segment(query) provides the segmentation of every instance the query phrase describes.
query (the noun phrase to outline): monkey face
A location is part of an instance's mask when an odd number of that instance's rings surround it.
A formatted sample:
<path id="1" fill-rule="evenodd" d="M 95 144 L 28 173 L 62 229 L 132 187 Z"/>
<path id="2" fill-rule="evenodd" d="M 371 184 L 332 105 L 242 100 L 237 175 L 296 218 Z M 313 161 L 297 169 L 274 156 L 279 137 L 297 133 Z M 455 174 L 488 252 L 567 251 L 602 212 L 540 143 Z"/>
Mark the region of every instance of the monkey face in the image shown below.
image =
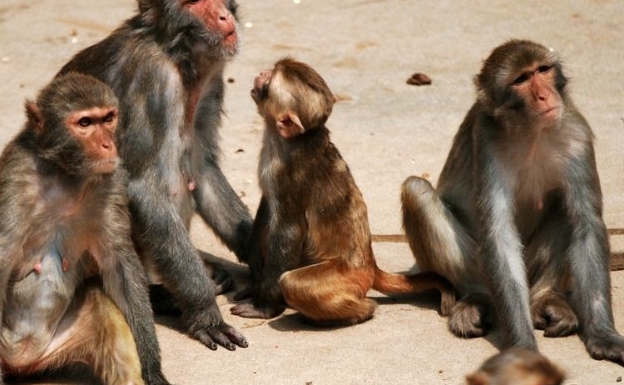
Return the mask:
<path id="1" fill-rule="evenodd" d="M 251 92 L 251 97 L 257 104 L 268 97 L 269 84 L 273 75 L 273 69 L 268 69 L 260 72 L 260 74 L 255 78 L 254 82 L 254 86 Z"/>
<path id="2" fill-rule="evenodd" d="M 564 105 L 562 97 L 567 80 L 563 75 L 560 63 L 552 51 L 541 45 L 529 41 L 513 40 L 494 50 L 490 56 L 484 63 L 482 70 L 475 80 L 482 105 L 491 111 L 492 115 L 513 125 L 548 128 L 560 121 L 563 113 Z"/>

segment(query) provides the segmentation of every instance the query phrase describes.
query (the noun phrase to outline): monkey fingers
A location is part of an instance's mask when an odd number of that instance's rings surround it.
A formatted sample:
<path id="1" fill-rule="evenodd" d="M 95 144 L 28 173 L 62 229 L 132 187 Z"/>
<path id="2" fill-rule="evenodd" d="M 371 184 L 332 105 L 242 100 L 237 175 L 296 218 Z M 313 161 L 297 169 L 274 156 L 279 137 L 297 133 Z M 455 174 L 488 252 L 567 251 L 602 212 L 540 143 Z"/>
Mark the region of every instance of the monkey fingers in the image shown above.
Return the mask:
<path id="1" fill-rule="evenodd" d="M 578 330 L 578 319 L 570 307 L 565 302 L 563 307 L 556 304 L 548 304 L 541 308 L 542 309 L 532 307 L 532 316 L 534 327 L 540 330 L 544 330 L 544 337 L 561 337 L 573 334 Z"/>
<path id="2" fill-rule="evenodd" d="M 461 338 L 471 338 L 484 336 L 490 326 L 484 311 L 483 306 L 463 300 L 456 303 L 451 312 L 449 320 L 449 327 L 452 333 Z"/>
<path id="3" fill-rule="evenodd" d="M 231 351 L 235 350 L 237 346 L 245 348 L 248 347 L 248 343 L 245 337 L 233 327 L 224 322 L 212 328 L 200 329 L 191 333 L 192 337 L 198 340 L 210 349 L 215 351 L 219 345 L 220 345 Z"/>
<path id="4" fill-rule="evenodd" d="M 597 360 L 606 360 L 614 362 L 624 366 L 624 338 L 614 330 L 596 330 L 596 327 L 588 327 L 588 329 L 584 332 L 582 337 L 585 343 L 586 348 L 591 357 Z"/>

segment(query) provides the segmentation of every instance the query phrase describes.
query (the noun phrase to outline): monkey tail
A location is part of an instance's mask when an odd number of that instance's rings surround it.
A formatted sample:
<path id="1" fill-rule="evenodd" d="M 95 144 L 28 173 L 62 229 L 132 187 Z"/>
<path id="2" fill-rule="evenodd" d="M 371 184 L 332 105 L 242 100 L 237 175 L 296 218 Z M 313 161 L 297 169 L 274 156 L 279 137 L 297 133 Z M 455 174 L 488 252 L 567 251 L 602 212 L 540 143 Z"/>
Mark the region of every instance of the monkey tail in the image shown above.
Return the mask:
<path id="1" fill-rule="evenodd" d="M 456 303 L 457 292 L 450 282 L 438 274 L 433 272 L 426 272 L 414 274 L 399 274 L 389 273 L 377 268 L 373 284 L 373 289 L 388 295 L 398 294 L 419 293 L 436 288 L 441 293 L 441 298 L 440 315 L 445 316 L 450 315 L 451 309 Z"/>

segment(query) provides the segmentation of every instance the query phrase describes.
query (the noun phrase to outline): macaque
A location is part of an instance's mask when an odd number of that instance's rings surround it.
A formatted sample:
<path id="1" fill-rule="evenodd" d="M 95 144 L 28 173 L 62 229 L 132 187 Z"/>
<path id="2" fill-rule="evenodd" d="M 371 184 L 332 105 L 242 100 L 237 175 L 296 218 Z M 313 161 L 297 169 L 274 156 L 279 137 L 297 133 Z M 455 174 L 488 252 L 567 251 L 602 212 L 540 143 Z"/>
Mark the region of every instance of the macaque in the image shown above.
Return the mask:
<path id="1" fill-rule="evenodd" d="M 533 328 L 543 329 L 546 337 L 566 336 L 578 332 L 591 357 L 624 364 L 624 338 L 615 330 L 611 302 L 609 267 L 609 244 L 602 214 L 602 195 L 596 167 L 591 128 L 570 99 L 561 63 L 553 51 L 532 41 L 512 40 L 495 49 L 485 61 L 480 74 L 476 76 L 477 99 L 459 128 L 435 190 L 425 179 L 409 177 L 402 186 L 403 222 L 410 246 L 422 271 L 436 272 L 447 278 L 459 291 L 459 299 L 449 318 L 450 330 L 458 336 L 472 337 L 484 335 L 496 320 L 508 336 L 507 345 L 538 350 Z"/>
<path id="2" fill-rule="evenodd" d="M 476 372 L 466 376 L 466 385 L 562 385 L 565 378 L 564 373 L 544 356 L 532 350 L 517 348 L 511 348 L 495 355 L 486 360 Z"/>
<path id="3" fill-rule="evenodd" d="M 214 350 L 219 344 L 230 350 L 249 345 L 243 335 L 224 321 L 215 299 L 220 289 L 230 288 L 233 281 L 228 274 L 219 269 L 210 277 L 201 257 L 192 242 L 188 231 L 192 216 L 197 212 L 217 235 L 239 258 L 243 258 L 245 246 L 251 230 L 252 220 L 248 210 L 227 181 L 219 166 L 218 128 L 221 120 L 225 87 L 222 73 L 227 61 L 237 53 L 239 45 L 236 11 L 238 6 L 234 0 L 138 0 L 138 12 L 104 40 L 80 52 L 60 70 L 61 74 L 72 71 L 90 74 L 110 85 L 118 98 L 123 111 L 117 136 L 120 155 L 129 178 L 128 188 L 134 243 L 152 284 L 162 284 L 161 292 L 171 295 L 189 335 Z"/>
<path id="4" fill-rule="evenodd" d="M 0 159 L 0 281 L 2 293 L 0 297 L 0 361 L 3 372 L 21 376 L 57 368 L 73 362 L 88 363 L 107 385 L 147 384 L 152 385 L 168 384 L 161 371 L 160 356 L 147 289 L 147 280 L 132 244 L 127 196 L 124 185 L 125 173 L 121 168 L 114 137 L 120 115 L 118 102 L 111 88 L 91 76 L 70 73 L 56 79 L 41 91 L 35 102 L 26 101 L 27 121 L 24 128 L 5 149 Z"/>
<path id="5" fill-rule="evenodd" d="M 455 291 L 446 280 L 434 273 L 407 275 L 385 273 L 377 267 L 372 250 L 366 205 L 346 163 L 330 139 L 329 131 L 325 125 L 336 99 L 321 76 L 306 64 L 286 58 L 277 62 L 273 70 L 262 71 L 255 81 L 251 95 L 265 121 L 265 130 L 258 171 L 262 197 L 253 227 L 248 258 L 252 280 L 251 286 L 236 295 L 237 300 L 250 299 L 233 307 L 230 312 L 243 317 L 270 318 L 281 314 L 287 305 L 297 310 L 311 323 L 322 325 L 347 325 L 366 321 L 372 317 L 377 303 L 365 295 L 371 288 L 387 294 L 409 293 L 437 289 L 441 292 L 441 313 L 446 314 L 455 302 Z"/>

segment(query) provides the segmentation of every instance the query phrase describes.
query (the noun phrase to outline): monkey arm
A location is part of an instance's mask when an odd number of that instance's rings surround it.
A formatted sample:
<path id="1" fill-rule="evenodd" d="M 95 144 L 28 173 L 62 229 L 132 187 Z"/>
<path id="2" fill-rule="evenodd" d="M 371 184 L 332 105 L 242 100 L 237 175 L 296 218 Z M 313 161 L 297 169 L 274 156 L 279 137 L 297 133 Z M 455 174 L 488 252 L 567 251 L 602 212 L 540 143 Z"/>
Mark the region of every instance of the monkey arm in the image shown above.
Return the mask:
<path id="1" fill-rule="evenodd" d="M 580 335 L 592 357 L 598 359 L 607 359 L 624 364 L 624 338 L 615 331 L 611 302 L 609 266 L 609 243 L 606 227 L 602 218 L 602 199 L 595 164 L 593 149 L 587 146 L 582 157 L 571 160 L 567 171 L 574 183 L 569 183 L 566 189 L 565 203 L 573 226 L 572 236 L 567 255 L 574 283 L 572 293 L 572 304 L 580 321 Z"/>
<path id="2" fill-rule="evenodd" d="M 117 205 L 112 208 L 109 213 L 112 225 L 106 233 L 105 245 L 113 245 L 109 249 L 104 251 L 100 264 L 102 278 L 105 291 L 121 310 L 131 329 L 137 348 L 143 371 L 142 375 L 147 385 L 168 384 L 161 370 L 159 349 L 154 326 L 154 322 L 147 290 L 147 280 L 129 235 L 130 217 L 123 206 Z"/>
<path id="3" fill-rule="evenodd" d="M 216 302 L 214 282 L 207 276 L 200 257 L 192 242 L 184 224 L 167 197 L 157 193 L 159 190 L 153 186 L 144 186 L 151 178 L 144 178 L 130 183 L 128 188 L 131 198 L 130 207 L 136 227 L 142 231 L 149 231 L 148 235 L 135 238 L 139 248 L 154 262 L 166 288 L 170 290 L 183 311 L 182 315 L 190 335 L 211 349 L 216 349 L 219 344 L 230 350 L 234 350 L 236 346 L 247 347 L 247 342 L 244 336 L 224 322 Z M 142 194 L 143 191 L 152 191 L 152 194 Z"/>
<path id="4" fill-rule="evenodd" d="M 250 267 L 252 271 L 252 282 L 251 287 L 246 289 L 238 295 L 236 299 L 252 298 L 252 302 L 239 304 L 230 309 L 233 314 L 248 318 L 272 318 L 282 313 L 285 308 L 284 299 L 279 286 L 279 280 L 283 273 L 301 266 L 305 231 L 302 229 L 302 225 L 291 216 L 283 214 L 281 216 L 275 215 L 278 222 L 269 228 L 271 213 L 267 200 L 263 197 L 254 223 L 254 227 L 249 247 Z"/>
<path id="5" fill-rule="evenodd" d="M 202 218 L 215 232 L 218 237 L 236 254 L 240 261 L 245 262 L 245 247 L 251 231 L 252 219 L 248 209 L 242 202 L 230 185 L 219 167 L 219 157 L 220 153 L 218 131 L 222 111 L 224 88 L 224 83 L 220 72 L 212 78 L 199 104 L 195 124 L 196 142 L 192 144 L 201 148 L 195 149 L 192 153 L 201 158 L 191 160 L 192 174 L 196 181 L 196 188 L 193 192 L 198 212 Z"/>
<path id="6" fill-rule="evenodd" d="M 477 194 L 477 207 L 479 222 L 480 258 L 493 295 L 496 311 L 502 325 L 506 325 L 509 329 L 510 345 L 536 349 L 537 345 L 533 330 L 529 307 L 528 285 L 522 253 L 522 244 L 514 220 L 512 193 L 509 186 L 504 183 L 505 178 L 501 166 L 494 155 L 481 150 L 477 152 L 476 180 L 478 181 Z M 482 146 L 487 149 L 493 146 Z"/>
<path id="7" fill-rule="evenodd" d="M 10 143 L 5 150 L 0 159 L 0 211 L 3 215 L 3 219 L 0 223 L 0 289 L 3 293 L 7 293 L 8 283 L 14 268 L 19 265 L 25 264 L 22 245 L 24 225 L 31 222 L 27 215 L 34 211 L 35 202 L 31 195 L 36 193 L 37 189 L 33 158 L 16 143 Z M 5 295 L 0 295 L 0 323 L 2 319 L 2 312 L 5 299 Z"/>
<path id="8" fill-rule="evenodd" d="M 282 217 L 278 224 L 267 232 L 266 239 L 266 254 L 264 257 L 264 264 L 262 280 L 259 291 L 261 296 L 257 298 L 257 302 L 277 303 L 282 302 L 283 298 L 278 285 L 279 280 L 283 273 L 299 267 L 303 265 L 303 250 L 305 233 L 305 227 L 293 214 L 285 213 Z"/>
<path id="9" fill-rule="evenodd" d="M 197 211 L 205 222 L 214 230 L 216 234 L 237 256 L 240 261 L 245 262 L 245 246 L 251 233 L 252 223 L 251 217 L 247 208 L 227 181 L 219 166 L 213 160 L 206 160 L 198 166 L 198 171 L 196 175 L 196 183 L 197 187 L 193 192 L 193 196 L 197 205 Z"/>
<path id="10" fill-rule="evenodd" d="M 244 259 L 249 265 L 252 281 L 253 282 L 259 282 L 262 278 L 262 272 L 264 265 L 263 248 L 266 252 L 266 242 L 267 230 L 269 225 L 270 217 L 269 209 L 267 199 L 263 196 L 261 199 L 253 224 L 251 235 L 247 243 Z"/>

